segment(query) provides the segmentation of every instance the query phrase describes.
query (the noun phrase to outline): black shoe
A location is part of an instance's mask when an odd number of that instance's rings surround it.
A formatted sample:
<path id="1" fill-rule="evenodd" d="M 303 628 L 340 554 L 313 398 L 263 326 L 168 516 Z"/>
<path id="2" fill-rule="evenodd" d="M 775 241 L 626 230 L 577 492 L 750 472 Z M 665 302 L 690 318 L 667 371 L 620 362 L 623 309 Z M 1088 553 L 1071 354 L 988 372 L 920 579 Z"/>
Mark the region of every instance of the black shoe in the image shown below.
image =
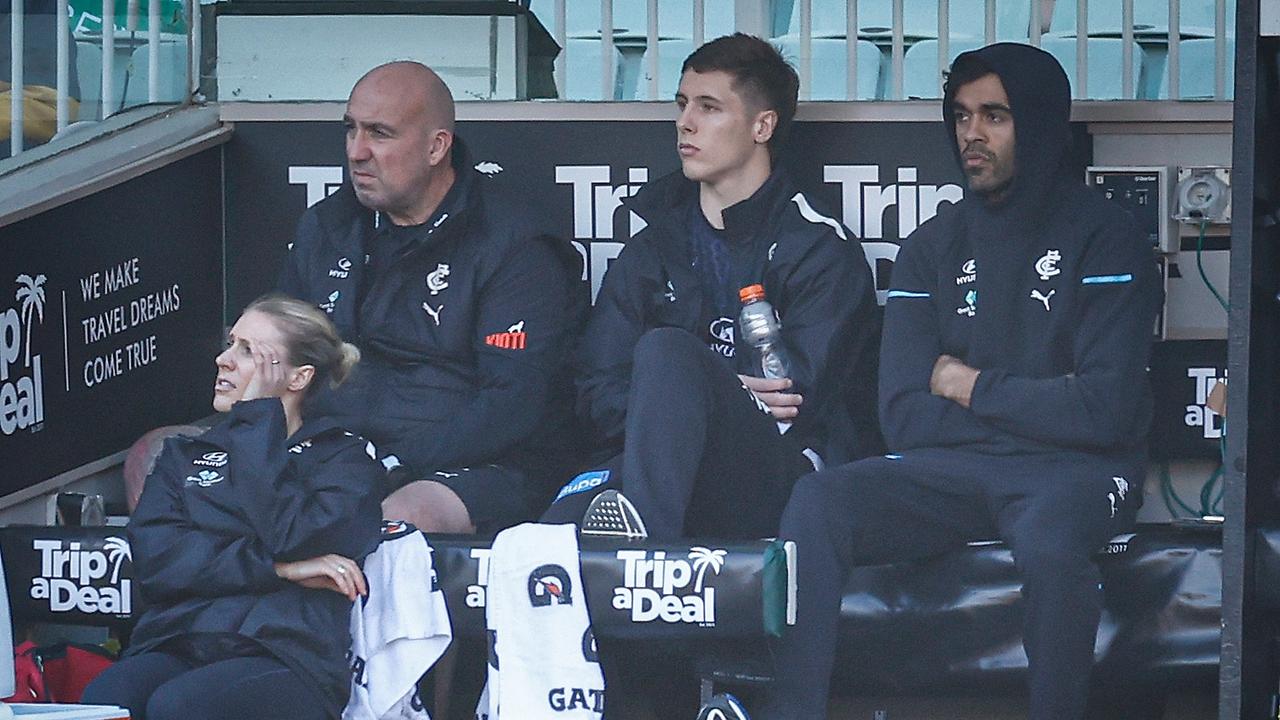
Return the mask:
<path id="1" fill-rule="evenodd" d="M 721 693 L 713 696 L 709 702 L 701 708 L 696 720 L 750 720 L 750 717 L 741 703 L 736 697 L 728 693 Z"/>
<path id="2" fill-rule="evenodd" d="M 648 537 L 647 530 L 634 505 L 624 496 L 616 490 L 611 489 L 603 492 L 592 500 L 585 513 L 581 525 L 581 534 L 586 535 L 621 537 L 631 540 L 640 540 Z"/>

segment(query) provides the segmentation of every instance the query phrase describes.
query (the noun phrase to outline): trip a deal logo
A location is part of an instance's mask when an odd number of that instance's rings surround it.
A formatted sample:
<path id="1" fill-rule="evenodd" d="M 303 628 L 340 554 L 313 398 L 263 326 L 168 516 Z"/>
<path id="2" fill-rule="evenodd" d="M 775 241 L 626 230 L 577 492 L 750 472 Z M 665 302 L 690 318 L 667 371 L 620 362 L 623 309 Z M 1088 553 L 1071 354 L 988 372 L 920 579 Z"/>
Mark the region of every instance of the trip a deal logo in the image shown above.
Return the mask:
<path id="1" fill-rule="evenodd" d="M 37 432 L 43 428 L 44 412 L 42 357 L 38 350 L 33 353 L 32 344 L 33 324 L 43 324 L 45 297 L 44 285 L 46 278 L 45 274 L 29 275 L 24 273 L 16 277 L 17 289 L 14 296 L 17 305 L 0 311 L 0 435 L 9 436 L 19 431 Z"/>
<path id="2" fill-rule="evenodd" d="M 715 587 L 705 584 L 708 569 L 718 576 L 727 555 L 727 550 L 693 546 L 685 558 L 668 556 L 667 551 L 619 550 L 615 556 L 624 563 L 622 586 L 615 587 L 612 605 L 615 610 L 629 611 L 631 621 L 639 623 L 658 621 L 713 626 L 716 619 Z"/>
<path id="3" fill-rule="evenodd" d="M 128 576 L 122 577 L 122 567 L 127 561 L 132 569 L 131 549 L 127 539 L 112 536 L 106 538 L 100 547 L 85 547 L 82 542 L 59 539 L 33 539 L 31 548 L 40 555 L 40 574 L 31 580 L 30 595 L 33 599 L 48 601 L 50 612 L 78 612 L 92 614 L 128 615 L 132 613 L 131 596 L 131 580 Z"/>

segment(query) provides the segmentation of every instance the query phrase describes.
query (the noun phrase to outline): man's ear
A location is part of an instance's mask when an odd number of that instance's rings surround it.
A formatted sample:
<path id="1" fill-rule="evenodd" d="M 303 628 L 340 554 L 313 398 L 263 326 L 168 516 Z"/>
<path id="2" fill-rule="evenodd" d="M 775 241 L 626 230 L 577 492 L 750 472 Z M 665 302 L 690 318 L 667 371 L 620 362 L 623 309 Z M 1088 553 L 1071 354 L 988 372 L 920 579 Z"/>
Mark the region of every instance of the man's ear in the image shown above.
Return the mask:
<path id="1" fill-rule="evenodd" d="M 295 392 L 300 392 L 306 389 L 311 383 L 314 378 L 315 373 L 315 369 L 313 365 L 304 365 L 295 369 L 288 383 L 288 389 Z"/>
<path id="2" fill-rule="evenodd" d="M 448 155 L 453 143 L 453 133 L 445 129 L 437 129 L 431 134 L 431 138 L 428 147 L 428 162 L 433 166 L 440 164 Z"/>
<path id="3" fill-rule="evenodd" d="M 775 110 L 766 110 L 757 114 L 753 127 L 753 140 L 758 144 L 767 144 L 772 138 L 777 127 L 778 115 Z"/>

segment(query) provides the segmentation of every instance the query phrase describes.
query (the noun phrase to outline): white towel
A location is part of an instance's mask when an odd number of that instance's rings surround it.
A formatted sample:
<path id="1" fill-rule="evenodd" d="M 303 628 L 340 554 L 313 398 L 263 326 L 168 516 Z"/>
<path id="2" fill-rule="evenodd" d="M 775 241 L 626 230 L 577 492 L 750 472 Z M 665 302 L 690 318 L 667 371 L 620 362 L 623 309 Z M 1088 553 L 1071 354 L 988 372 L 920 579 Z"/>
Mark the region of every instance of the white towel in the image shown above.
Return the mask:
<path id="1" fill-rule="evenodd" d="M 406 523 L 384 523 L 382 543 L 363 563 L 370 594 L 354 603 L 350 625 L 352 640 L 351 654 L 352 678 L 351 695 L 342 720 L 431 720 L 417 694 L 416 684 L 444 652 L 451 640 L 451 627 L 445 603 L 432 563 L 432 551 L 422 533 Z"/>
<path id="2" fill-rule="evenodd" d="M 551 525 L 527 523 L 501 532 L 494 540 L 490 554 L 486 614 L 490 646 L 488 682 L 476 713 L 477 720 L 600 720 L 604 706 L 604 680 L 596 655 L 579 565 L 576 529 L 573 525 Z"/>

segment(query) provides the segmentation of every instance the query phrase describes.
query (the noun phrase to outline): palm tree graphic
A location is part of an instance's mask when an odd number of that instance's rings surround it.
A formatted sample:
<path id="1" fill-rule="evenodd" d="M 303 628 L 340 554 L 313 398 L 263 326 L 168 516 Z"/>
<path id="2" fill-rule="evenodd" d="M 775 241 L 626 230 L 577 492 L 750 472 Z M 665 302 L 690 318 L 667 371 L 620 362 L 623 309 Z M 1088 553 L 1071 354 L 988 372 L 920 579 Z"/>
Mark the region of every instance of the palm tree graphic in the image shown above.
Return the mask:
<path id="1" fill-rule="evenodd" d="M 25 355 L 24 359 L 26 366 L 30 368 L 30 359 L 31 319 L 34 312 L 43 323 L 43 307 L 45 300 L 44 284 L 47 277 L 43 274 L 38 274 L 34 279 L 25 273 L 20 275 L 15 279 L 19 286 L 15 296 L 16 300 L 22 303 L 21 308 L 21 316 L 24 322 L 25 342 Z"/>
<path id="2" fill-rule="evenodd" d="M 132 562 L 131 553 L 131 549 L 127 541 L 119 537 L 113 536 L 107 538 L 104 542 L 104 548 L 107 552 L 109 561 L 113 562 L 113 569 L 111 579 L 112 584 L 118 583 L 120 568 L 123 560 L 128 559 Z"/>
<path id="3" fill-rule="evenodd" d="M 704 575 L 708 567 L 712 568 L 717 576 L 724 563 L 727 552 L 722 549 L 712 550 L 705 547 L 698 546 L 691 549 L 688 556 L 693 564 L 693 569 L 697 572 L 694 590 L 696 594 L 702 591 Z"/>

